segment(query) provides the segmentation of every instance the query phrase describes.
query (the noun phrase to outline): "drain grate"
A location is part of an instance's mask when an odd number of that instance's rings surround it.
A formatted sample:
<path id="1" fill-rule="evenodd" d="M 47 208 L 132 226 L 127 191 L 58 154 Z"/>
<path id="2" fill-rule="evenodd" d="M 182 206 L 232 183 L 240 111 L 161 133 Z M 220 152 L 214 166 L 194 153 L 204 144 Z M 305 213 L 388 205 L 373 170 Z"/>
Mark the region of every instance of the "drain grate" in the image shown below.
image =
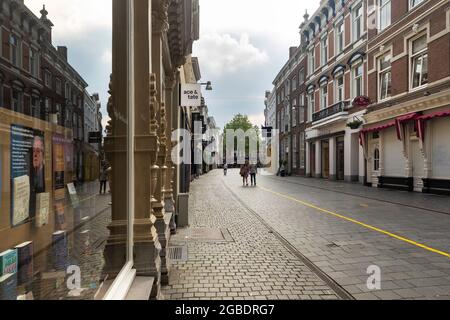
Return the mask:
<path id="1" fill-rule="evenodd" d="M 173 247 L 169 247 L 169 257 L 170 261 L 175 262 L 183 262 L 187 261 L 188 257 L 187 252 L 187 246 L 177 246 Z"/>

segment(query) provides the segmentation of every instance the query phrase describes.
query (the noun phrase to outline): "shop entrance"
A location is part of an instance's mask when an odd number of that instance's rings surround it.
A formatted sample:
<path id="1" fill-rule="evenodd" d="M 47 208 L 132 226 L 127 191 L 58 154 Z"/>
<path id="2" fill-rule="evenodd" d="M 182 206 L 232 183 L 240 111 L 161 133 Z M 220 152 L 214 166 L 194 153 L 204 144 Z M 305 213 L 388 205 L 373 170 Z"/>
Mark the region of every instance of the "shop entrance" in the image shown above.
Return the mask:
<path id="1" fill-rule="evenodd" d="M 315 143 L 310 143 L 310 161 L 311 175 L 312 177 L 316 177 L 316 169 L 315 160 L 316 148 Z"/>
<path id="2" fill-rule="evenodd" d="M 321 149 L 322 159 L 322 178 L 327 179 L 329 179 L 330 170 L 330 166 L 329 147 L 329 141 L 327 140 L 325 140 L 321 142 L 322 150 Z"/>
<path id="3" fill-rule="evenodd" d="M 337 180 L 344 180 L 345 161 L 344 148 L 344 137 L 338 137 L 336 141 L 336 176 Z"/>

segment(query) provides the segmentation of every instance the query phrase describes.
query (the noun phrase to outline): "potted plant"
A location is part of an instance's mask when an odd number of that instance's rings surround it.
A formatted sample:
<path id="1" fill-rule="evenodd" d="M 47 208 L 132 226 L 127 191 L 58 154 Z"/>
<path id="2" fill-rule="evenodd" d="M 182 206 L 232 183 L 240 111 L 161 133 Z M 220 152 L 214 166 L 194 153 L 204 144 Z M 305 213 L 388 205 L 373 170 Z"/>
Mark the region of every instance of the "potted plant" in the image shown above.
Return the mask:
<path id="1" fill-rule="evenodd" d="M 364 122 L 358 119 L 356 119 L 352 121 L 348 123 L 347 122 L 347 127 L 348 127 L 354 130 L 358 129 L 363 123 Z"/>

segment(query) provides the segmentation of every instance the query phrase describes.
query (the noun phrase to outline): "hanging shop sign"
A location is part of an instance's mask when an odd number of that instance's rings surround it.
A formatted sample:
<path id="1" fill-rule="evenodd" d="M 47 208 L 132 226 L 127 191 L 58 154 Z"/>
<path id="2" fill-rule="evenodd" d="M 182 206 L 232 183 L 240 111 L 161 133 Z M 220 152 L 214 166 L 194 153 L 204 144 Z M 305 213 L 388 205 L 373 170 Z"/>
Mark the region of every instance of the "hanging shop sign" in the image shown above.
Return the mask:
<path id="1" fill-rule="evenodd" d="M 201 93 L 201 85 L 199 84 L 181 84 L 180 87 L 180 106 L 187 107 L 201 107 L 202 94 Z"/>

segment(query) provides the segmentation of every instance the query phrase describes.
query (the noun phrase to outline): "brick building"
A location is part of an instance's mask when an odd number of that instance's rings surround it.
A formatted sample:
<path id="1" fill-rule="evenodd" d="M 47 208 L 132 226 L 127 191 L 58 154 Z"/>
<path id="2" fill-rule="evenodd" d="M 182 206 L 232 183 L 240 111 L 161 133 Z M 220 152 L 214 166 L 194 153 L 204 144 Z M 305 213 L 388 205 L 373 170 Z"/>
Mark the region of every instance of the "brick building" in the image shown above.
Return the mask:
<path id="1" fill-rule="evenodd" d="M 1 107 L 39 119 L 73 129 L 75 175 L 78 181 L 83 179 L 82 169 L 83 157 L 82 145 L 84 136 L 83 93 L 88 84 L 83 79 L 69 63 L 67 57 L 67 48 L 62 46 L 55 48 L 52 43 L 52 22 L 47 18 L 48 13 L 44 7 L 41 11 L 41 18 L 37 17 L 27 8 L 22 0 L 6 0 L 1 2 L 0 9 L 1 31 L 0 35 L 2 47 L 0 61 L 0 99 Z"/>
<path id="2" fill-rule="evenodd" d="M 392 187 L 411 191 L 445 193 L 450 193 L 450 111 L 450 2 L 435 0 L 410 1 L 406 0 L 383 1 L 384 5 L 391 6 L 389 11 L 374 0 L 369 0 L 369 5 L 379 5 L 368 12 L 369 20 L 376 22 L 376 27 L 369 31 L 368 48 L 368 94 L 372 102 L 367 113 L 364 117 L 366 123 L 361 138 L 367 160 L 367 183 L 376 187 Z"/>
<path id="3" fill-rule="evenodd" d="M 363 180 L 364 175 L 362 150 L 358 143 L 358 129 L 352 129 L 347 125 L 359 120 L 364 111 L 364 107 L 354 104 L 355 99 L 366 95 L 367 91 L 365 77 L 367 73 L 366 61 L 367 29 L 365 13 L 367 9 L 367 2 L 359 0 L 351 1 L 321 1 L 319 9 L 310 17 L 306 15 L 300 30 L 308 61 L 308 73 L 306 77 L 306 95 L 308 115 L 308 127 L 306 131 L 306 176 L 336 180 L 354 181 Z"/>

